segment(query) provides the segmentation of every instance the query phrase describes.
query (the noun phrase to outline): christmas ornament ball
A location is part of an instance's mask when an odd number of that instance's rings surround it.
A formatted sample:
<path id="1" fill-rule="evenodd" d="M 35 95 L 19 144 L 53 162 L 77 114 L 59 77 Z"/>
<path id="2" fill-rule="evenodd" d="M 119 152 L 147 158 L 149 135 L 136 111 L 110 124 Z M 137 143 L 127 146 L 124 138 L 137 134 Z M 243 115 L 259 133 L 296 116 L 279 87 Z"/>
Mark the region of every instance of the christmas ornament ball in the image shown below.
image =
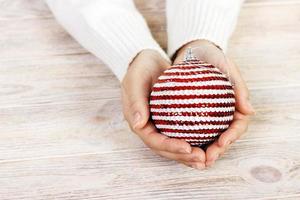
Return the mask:
<path id="1" fill-rule="evenodd" d="M 217 139 L 219 135 L 223 133 L 228 128 L 232 121 L 235 108 L 235 100 L 233 87 L 225 75 L 216 67 L 212 65 L 195 59 L 186 60 L 179 64 L 173 65 L 162 74 L 154 85 L 150 97 L 150 109 L 151 117 L 155 125 L 159 132 L 169 137 L 174 138 L 183 139 L 193 146 L 202 146 L 210 143 Z"/>

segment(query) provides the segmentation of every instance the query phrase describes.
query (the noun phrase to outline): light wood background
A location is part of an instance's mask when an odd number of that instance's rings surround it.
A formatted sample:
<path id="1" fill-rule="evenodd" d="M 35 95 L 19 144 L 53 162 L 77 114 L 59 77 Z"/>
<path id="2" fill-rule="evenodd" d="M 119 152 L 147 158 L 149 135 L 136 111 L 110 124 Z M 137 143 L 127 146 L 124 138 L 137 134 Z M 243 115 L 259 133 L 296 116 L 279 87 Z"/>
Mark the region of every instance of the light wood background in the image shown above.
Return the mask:
<path id="1" fill-rule="evenodd" d="M 119 83 L 109 69 L 72 39 L 55 20 L 42 0 L 0 0 L 0 200 L 20 199 L 25 200 L 46 199 L 72 200 L 79 199 L 122 199 L 126 200 L 157 199 L 161 200 L 178 199 L 274 199 L 295 200 L 300 198 L 300 0 L 249 0 L 245 3 L 240 16 L 238 25 L 230 43 L 229 54 L 238 63 L 251 91 L 253 103 L 258 113 L 253 119 L 247 135 L 237 142 L 232 147 L 214 167 L 201 171 L 194 170 L 156 156 L 144 146 L 138 138 L 130 132 L 121 114 L 120 91 Z M 136 3 L 146 18 L 157 40 L 165 47 L 166 43 L 164 15 L 164 3 L 160 0 L 140 0 Z"/>

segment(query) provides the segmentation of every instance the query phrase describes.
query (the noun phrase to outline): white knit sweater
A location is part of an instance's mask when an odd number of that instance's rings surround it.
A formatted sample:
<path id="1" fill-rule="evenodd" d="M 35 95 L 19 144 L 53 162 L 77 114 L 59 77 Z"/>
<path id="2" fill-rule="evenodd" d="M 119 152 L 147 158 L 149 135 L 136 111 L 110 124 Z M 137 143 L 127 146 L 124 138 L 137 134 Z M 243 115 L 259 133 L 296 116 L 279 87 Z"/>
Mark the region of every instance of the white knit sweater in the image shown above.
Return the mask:
<path id="1" fill-rule="evenodd" d="M 57 19 L 72 36 L 84 47 L 106 63 L 121 81 L 124 76 L 128 66 L 135 56 L 144 49 L 153 49 L 158 51 L 164 57 L 168 59 L 167 55 L 153 38 L 145 21 L 141 14 L 137 10 L 132 0 L 46 0 L 50 8 Z M 243 0 L 166 0 L 168 43 L 168 55 L 172 56 L 180 47 L 189 42 L 198 39 L 205 39 L 215 43 L 223 49 L 226 49 L 227 42 L 235 26 L 238 14 Z"/>

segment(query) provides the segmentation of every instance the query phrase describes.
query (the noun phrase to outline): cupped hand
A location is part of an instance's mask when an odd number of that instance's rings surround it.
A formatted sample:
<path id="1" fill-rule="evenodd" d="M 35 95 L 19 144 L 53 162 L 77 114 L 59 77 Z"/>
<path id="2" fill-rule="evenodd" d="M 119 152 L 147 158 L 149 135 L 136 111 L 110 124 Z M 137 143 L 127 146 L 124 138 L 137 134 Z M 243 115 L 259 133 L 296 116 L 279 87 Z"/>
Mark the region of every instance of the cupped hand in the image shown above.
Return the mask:
<path id="1" fill-rule="evenodd" d="M 206 166 L 212 166 L 216 160 L 229 148 L 231 144 L 239 138 L 243 134 L 247 131 L 249 120 L 250 115 L 254 114 L 254 110 L 249 100 L 249 92 L 247 87 L 236 65 L 227 57 L 225 55 L 222 50 L 212 43 L 206 40 L 197 40 L 187 44 L 180 49 L 177 54 L 174 64 L 181 62 L 184 58 L 184 55 L 188 47 L 192 48 L 193 53 L 198 59 L 206 62 L 218 67 L 221 71 L 227 75 L 234 86 L 235 97 L 236 99 L 236 103 L 233 121 L 230 126 L 213 144 L 209 145 L 206 151 Z"/>
<path id="2" fill-rule="evenodd" d="M 149 98 L 152 86 L 163 71 L 170 67 L 170 63 L 162 57 L 159 53 L 154 50 L 142 50 L 135 58 L 130 65 L 126 74 L 122 82 L 122 93 L 123 111 L 125 118 L 133 132 L 135 132 L 143 141 L 147 146 L 160 156 L 175 160 L 188 166 L 200 169 L 205 168 L 205 163 L 206 159 L 204 151 L 199 148 L 192 147 L 185 141 L 173 138 L 170 138 L 157 132 L 156 128 L 150 119 L 149 102 Z"/>

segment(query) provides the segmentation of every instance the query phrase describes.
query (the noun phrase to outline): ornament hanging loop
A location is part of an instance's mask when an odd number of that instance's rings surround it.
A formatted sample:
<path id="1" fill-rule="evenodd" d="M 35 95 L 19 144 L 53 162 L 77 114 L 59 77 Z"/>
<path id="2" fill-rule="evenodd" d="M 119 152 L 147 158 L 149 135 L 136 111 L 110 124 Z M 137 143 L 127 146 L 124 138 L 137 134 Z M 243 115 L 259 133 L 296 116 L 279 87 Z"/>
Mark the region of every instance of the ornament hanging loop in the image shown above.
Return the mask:
<path id="1" fill-rule="evenodd" d="M 196 60 L 197 59 L 195 55 L 193 54 L 191 46 L 190 48 L 189 46 L 185 53 L 184 60 L 184 62 L 188 62 L 194 60 Z"/>

